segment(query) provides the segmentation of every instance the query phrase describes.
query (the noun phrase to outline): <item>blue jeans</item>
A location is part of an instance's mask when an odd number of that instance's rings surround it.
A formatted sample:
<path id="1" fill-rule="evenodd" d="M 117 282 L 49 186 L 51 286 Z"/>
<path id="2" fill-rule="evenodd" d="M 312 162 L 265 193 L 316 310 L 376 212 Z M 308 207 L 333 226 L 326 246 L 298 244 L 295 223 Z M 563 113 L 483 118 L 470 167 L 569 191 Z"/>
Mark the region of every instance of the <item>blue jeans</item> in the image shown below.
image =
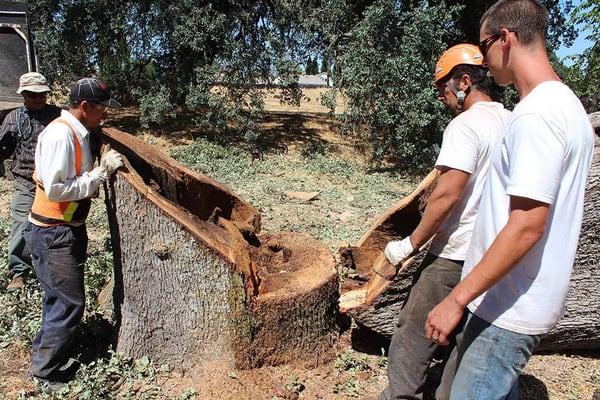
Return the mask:
<path id="1" fill-rule="evenodd" d="M 31 370 L 32 376 L 54 380 L 61 380 L 60 369 L 67 362 L 71 343 L 85 310 L 84 269 L 88 241 L 85 225 L 77 226 L 64 225 L 46 228 L 30 224 L 23 233 L 32 257 L 38 279 L 44 291 L 41 327 L 32 344 L 33 349 Z"/>
<path id="2" fill-rule="evenodd" d="M 449 363 L 456 362 L 457 366 L 450 394 L 450 399 L 461 400 L 518 400 L 518 378 L 541 339 L 541 335 L 529 335 L 517 333 L 497 327 L 467 311 L 467 318 L 462 335 L 457 336 L 456 354 L 450 357 Z M 446 370 L 452 371 L 453 367 Z M 445 376 L 442 380 L 449 378 Z"/>

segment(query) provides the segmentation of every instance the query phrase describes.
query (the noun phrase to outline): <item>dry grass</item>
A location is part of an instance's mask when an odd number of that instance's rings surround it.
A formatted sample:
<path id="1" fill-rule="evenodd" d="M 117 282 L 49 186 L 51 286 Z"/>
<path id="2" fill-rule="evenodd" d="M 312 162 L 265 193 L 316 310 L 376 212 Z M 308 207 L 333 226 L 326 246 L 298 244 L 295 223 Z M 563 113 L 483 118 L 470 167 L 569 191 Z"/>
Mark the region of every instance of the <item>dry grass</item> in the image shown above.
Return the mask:
<path id="1" fill-rule="evenodd" d="M 299 105 L 291 105 L 281 101 L 281 91 L 277 89 L 264 89 L 260 91 L 265 92 L 265 111 L 282 112 L 322 113 L 329 113 L 330 109 L 322 105 L 321 100 L 322 96 L 332 91 L 332 89 L 326 88 L 302 88 L 302 95 Z M 336 97 L 336 106 L 335 113 L 341 113 L 346 107 L 346 99 L 338 93 Z"/>

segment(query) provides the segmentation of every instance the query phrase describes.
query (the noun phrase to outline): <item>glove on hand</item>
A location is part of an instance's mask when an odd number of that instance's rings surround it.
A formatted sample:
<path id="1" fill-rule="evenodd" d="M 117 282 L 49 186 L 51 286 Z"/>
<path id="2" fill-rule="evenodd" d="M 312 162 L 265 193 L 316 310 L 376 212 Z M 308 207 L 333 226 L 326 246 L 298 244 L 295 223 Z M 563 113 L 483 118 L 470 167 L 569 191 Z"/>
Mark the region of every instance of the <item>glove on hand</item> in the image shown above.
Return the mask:
<path id="1" fill-rule="evenodd" d="M 121 154 L 116 151 L 111 149 L 109 144 L 107 144 L 104 149 L 101 156 L 100 163 L 100 167 L 106 171 L 106 176 L 111 176 L 116 170 L 124 165 L 123 159 Z"/>
<path id="2" fill-rule="evenodd" d="M 388 261 L 395 266 L 400 263 L 409 256 L 413 253 L 414 249 L 412 244 L 410 240 L 410 236 L 408 236 L 401 240 L 388 242 L 385 248 L 384 253 Z"/>

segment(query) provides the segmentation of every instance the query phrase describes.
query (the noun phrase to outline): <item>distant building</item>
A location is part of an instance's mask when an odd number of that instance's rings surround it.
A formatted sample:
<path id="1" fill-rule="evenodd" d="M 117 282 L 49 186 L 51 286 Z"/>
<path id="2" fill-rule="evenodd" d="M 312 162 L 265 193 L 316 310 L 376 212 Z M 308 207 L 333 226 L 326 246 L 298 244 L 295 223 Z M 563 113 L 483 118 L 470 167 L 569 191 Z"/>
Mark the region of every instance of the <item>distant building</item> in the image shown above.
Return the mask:
<path id="1" fill-rule="evenodd" d="M 327 73 L 323 72 L 323 73 L 312 75 L 299 75 L 298 85 L 301 87 L 329 87 L 333 86 L 330 78 L 329 78 Z"/>
<path id="2" fill-rule="evenodd" d="M 333 83 L 331 79 L 326 72 L 312 75 L 299 75 L 298 82 L 299 87 L 309 88 L 328 87 L 333 87 Z M 271 82 L 267 83 L 263 81 L 257 81 L 254 85 L 258 87 L 281 87 L 282 85 L 281 79 L 279 77 L 275 77 Z M 212 85 L 218 86 L 223 84 L 224 77 L 224 73 L 221 72 L 216 78 Z"/>

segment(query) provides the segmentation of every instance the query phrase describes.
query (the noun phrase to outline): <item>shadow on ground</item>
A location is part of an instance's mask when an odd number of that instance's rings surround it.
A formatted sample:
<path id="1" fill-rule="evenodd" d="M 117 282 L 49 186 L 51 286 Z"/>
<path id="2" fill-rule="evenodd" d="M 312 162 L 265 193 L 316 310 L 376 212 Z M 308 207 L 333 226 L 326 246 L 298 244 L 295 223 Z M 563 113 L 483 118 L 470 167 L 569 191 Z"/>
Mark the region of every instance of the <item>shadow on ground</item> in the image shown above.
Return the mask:
<path id="1" fill-rule="evenodd" d="M 546 386 L 543 382 L 531 375 L 526 374 L 522 374 L 519 379 L 519 400 L 548 400 L 549 396 L 548 391 Z"/>
<path id="2" fill-rule="evenodd" d="M 251 140 L 247 140 L 233 129 L 227 133 L 220 133 L 213 130 L 201 129 L 198 125 L 197 120 L 200 112 L 182 112 L 159 128 L 145 128 L 141 125 L 139 110 L 134 108 L 123 108 L 113 112 L 105 125 L 114 127 L 131 134 L 136 135 L 142 132 L 150 132 L 153 136 L 162 137 L 175 145 L 180 145 L 187 141 L 202 137 L 212 142 L 223 143 L 238 143 L 242 147 L 263 152 L 286 153 L 289 146 L 299 146 L 301 151 L 312 154 L 317 153 L 325 153 L 329 150 L 330 142 L 327 138 L 322 137 L 321 132 L 339 133 L 339 123 L 326 114 L 286 112 L 265 112 L 258 121 L 260 127 L 257 138 Z"/>
<path id="3" fill-rule="evenodd" d="M 101 358 L 106 358 L 110 356 L 109 351 L 113 349 L 115 325 L 112 322 L 100 313 L 95 313 L 90 315 L 80 324 L 78 334 L 74 342 L 73 356 L 79 360 L 84 365 Z"/>

